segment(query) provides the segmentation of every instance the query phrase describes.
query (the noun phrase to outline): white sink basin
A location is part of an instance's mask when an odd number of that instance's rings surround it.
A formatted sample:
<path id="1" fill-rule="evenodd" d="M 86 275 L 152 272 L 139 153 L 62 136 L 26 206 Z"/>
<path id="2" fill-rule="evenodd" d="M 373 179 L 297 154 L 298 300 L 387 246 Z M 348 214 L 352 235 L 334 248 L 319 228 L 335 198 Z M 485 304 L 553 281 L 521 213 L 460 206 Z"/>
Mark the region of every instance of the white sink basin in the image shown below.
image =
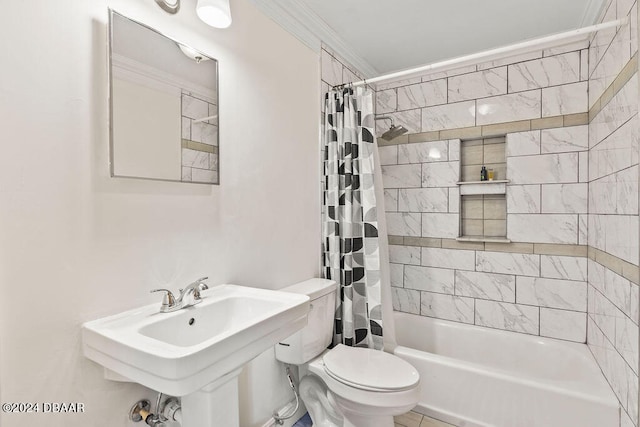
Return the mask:
<path id="1" fill-rule="evenodd" d="M 183 396 L 192 393 L 238 369 L 261 353 L 306 325 L 309 308 L 309 298 L 305 296 L 282 292 L 231 285 L 221 285 L 202 292 L 203 301 L 197 305 L 169 313 L 159 313 L 160 303 L 85 323 L 82 327 L 83 347 L 85 356 L 121 376 L 155 390 L 174 396 Z"/>

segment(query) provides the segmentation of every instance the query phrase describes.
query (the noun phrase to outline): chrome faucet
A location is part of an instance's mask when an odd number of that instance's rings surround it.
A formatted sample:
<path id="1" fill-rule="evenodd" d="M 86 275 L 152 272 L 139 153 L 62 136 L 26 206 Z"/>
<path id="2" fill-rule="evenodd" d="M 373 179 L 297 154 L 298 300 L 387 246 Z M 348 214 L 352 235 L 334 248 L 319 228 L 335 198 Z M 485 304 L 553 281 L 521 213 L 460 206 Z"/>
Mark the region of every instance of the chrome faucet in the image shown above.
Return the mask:
<path id="1" fill-rule="evenodd" d="M 155 289 L 150 291 L 151 293 L 158 292 L 165 292 L 161 307 L 160 312 L 164 313 L 171 312 L 200 303 L 202 299 L 200 292 L 209 288 L 203 281 L 208 279 L 208 277 L 203 277 L 186 286 L 184 289 L 180 289 L 180 294 L 177 299 L 176 299 L 171 291 L 167 289 Z M 185 298 L 191 296 L 190 302 L 185 301 Z"/>

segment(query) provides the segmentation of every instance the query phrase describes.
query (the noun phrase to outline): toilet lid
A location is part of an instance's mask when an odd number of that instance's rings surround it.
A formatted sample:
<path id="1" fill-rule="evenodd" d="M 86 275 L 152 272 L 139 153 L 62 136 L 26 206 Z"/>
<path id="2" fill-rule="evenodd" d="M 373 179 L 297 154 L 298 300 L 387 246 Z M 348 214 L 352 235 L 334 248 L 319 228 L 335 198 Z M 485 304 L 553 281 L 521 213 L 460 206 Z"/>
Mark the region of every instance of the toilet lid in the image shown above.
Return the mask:
<path id="1" fill-rule="evenodd" d="M 412 365 L 396 356 L 381 351 L 365 348 L 351 347 L 340 344 L 322 356 L 326 372 L 337 380 L 360 388 L 369 389 L 394 391 L 412 388 L 419 382 L 419 374 Z"/>

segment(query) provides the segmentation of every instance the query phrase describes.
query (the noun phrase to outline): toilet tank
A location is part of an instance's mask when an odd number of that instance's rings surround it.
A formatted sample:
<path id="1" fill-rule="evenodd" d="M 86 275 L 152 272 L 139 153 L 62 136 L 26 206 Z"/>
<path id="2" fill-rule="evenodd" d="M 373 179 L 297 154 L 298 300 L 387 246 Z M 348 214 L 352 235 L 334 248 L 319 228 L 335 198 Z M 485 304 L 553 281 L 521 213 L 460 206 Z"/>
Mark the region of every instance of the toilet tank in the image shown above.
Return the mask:
<path id="1" fill-rule="evenodd" d="M 330 344 L 332 340 L 336 303 L 336 293 L 337 285 L 335 281 L 324 279 L 311 279 L 279 290 L 280 291 L 302 294 L 309 296 L 310 300 L 310 310 L 308 316 L 308 324 L 301 330 L 275 345 L 275 351 L 276 359 L 285 363 L 297 365 L 304 364 L 323 352 Z"/>

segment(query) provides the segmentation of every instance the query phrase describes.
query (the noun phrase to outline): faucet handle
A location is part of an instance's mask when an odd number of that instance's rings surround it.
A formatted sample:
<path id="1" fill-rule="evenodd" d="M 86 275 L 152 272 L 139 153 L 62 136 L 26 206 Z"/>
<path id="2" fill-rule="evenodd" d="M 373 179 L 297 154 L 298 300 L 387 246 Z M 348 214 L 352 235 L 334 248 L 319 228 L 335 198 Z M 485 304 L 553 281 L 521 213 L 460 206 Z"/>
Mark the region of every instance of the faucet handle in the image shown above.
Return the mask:
<path id="1" fill-rule="evenodd" d="M 163 312 L 167 312 L 175 309 L 176 305 L 176 301 L 174 296 L 170 290 L 166 289 L 155 289 L 150 291 L 150 293 L 161 292 L 165 292 L 162 303 L 160 311 Z"/>
<path id="2" fill-rule="evenodd" d="M 197 284 L 194 289 L 193 293 L 193 297 L 195 301 L 200 301 L 201 297 L 200 292 L 209 289 L 208 285 L 205 283 L 200 282 L 196 281 Z M 200 279 L 200 280 L 204 280 L 207 278 L 202 278 L 204 279 Z"/>

